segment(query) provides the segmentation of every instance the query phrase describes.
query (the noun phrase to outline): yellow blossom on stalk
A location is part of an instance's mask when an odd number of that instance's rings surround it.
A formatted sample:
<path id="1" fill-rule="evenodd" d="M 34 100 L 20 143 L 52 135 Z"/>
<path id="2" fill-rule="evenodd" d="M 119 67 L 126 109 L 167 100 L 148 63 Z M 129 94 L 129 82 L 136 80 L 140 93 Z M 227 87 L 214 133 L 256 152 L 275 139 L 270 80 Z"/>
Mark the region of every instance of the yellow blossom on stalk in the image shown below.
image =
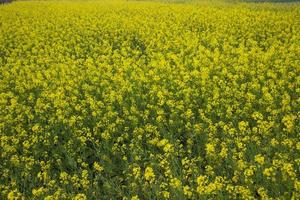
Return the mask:
<path id="1" fill-rule="evenodd" d="M 285 126 L 287 131 L 290 132 L 292 132 L 294 128 L 294 121 L 296 120 L 296 116 L 292 115 L 287 115 L 283 117 L 282 122 Z"/>
<path id="2" fill-rule="evenodd" d="M 103 167 L 97 162 L 94 162 L 93 166 L 96 171 L 99 172 L 103 171 Z"/>
<path id="3" fill-rule="evenodd" d="M 90 182 L 88 178 L 88 171 L 87 170 L 83 170 L 81 176 L 82 174 L 82 177 L 81 182 L 80 180 L 82 186 L 84 189 L 88 189 Z"/>
<path id="4" fill-rule="evenodd" d="M 71 181 L 74 188 L 79 188 L 80 186 L 80 180 L 78 176 L 76 175 L 75 175 L 71 177 Z"/>
<path id="5" fill-rule="evenodd" d="M 146 180 L 150 182 L 151 183 L 154 181 L 155 177 L 155 175 L 153 169 L 150 167 L 146 167 L 144 175 Z"/>
<path id="6" fill-rule="evenodd" d="M 205 166 L 205 171 L 208 176 L 214 176 L 215 174 L 214 168 L 210 165 L 206 165 L 208 166 Z"/>
<path id="7" fill-rule="evenodd" d="M 242 121 L 238 123 L 239 130 L 242 132 L 245 132 L 246 131 L 248 126 L 248 122 Z"/>
<path id="8" fill-rule="evenodd" d="M 219 154 L 221 157 L 222 158 L 226 158 L 228 153 L 228 147 L 227 149 L 225 142 L 223 145 L 222 143 L 222 147 L 221 150 Z"/>
<path id="9" fill-rule="evenodd" d="M 260 164 L 261 165 L 263 165 L 265 163 L 265 159 L 264 156 L 260 155 L 262 154 L 257 154 L 259 155 L 256 155 L 254 159 L 255 161 L 256 162 Z"/>
<path id="10" fill-rule="evenodd" d="M 170 186 L 176 188 L 180 188 L 181 186 L 181 181 L 180 180 L 176 178 L 172 178 L 170 182 Z"/>
<path id="11" fill-rule="evenodd" d="M 36 188 L 32 189 L 32 194 L 37 197 L 39 197 L 43 195 L 46 190 L 44 187 L 39 187 L 41 188 L 34 189 Z"/>
<path id="12" fill-rule="evenodd" d="M 275 174 L 276 176 L 275 169 L 272 167 L 268 167 L 270 168 L 265 168 L 263 172 L 263 175 L 267 177 L 267 179 L 273 179 L 271 180 L 275 181 Z"/>
<path id="13" fill-rule="evenodd" d="M 87 198 L 85 194 L 79 193 L 81 194 L 77 194 L 73 199 L 74 200 L 87 200 Z"/>
<path id="14" fill-rule="evenodd" d="M 206 176 L 201 175 L 201 177 L 200 175 L 197 179 L 197 184 L 198 184 L 197 188 L 197 192 L 201 194 L 204 193 L 205 193 L 207 182 L 208 184 L 208 180 Z"/>
<path id="15" fill-rule="evenodd" d="M 294 185 L 296 191 L 299 192 L 300 192 L 300 180 L 295 180 Z"/>
<path id="16" fill-rule="evenodd" d="M 68 184 L 68 180 L 69 176 L 68 173 L 64 172 L 61 172 L 60 175 L 61 182 L 65 184 Z"/>
<path id="17" fill-rule="evenodd" d="M 43 199 L 46 200 L 55 200 L 57 199 L 53 197 L 55 196 L 50 195 L 48 196 L 47 196 Z"/>
<path id="18" fill-rule="evenodd" d="M 206 145 L 206 151 L 208 155 L 213 156 L 215 153 L 215 148 L 214 144 L 210 143 L 209 143 L 207 144 Z"/>
<path id="19" fill-rule="evenodd" d="M 39 124 L 35 124 L 32 128 L 33 133 L 34 132 L 38 132 L 40 128 L 40 125 Z"/>
<path id="20" fill-rule="evenodd" d="M 185 195 L 189 198 L 191 198 L 193 194 L 189 186 L 187 185 L 183 187 L 183 189 L 184 195 Z"/>
<path id="21" fill-rule="evenodd" d="M 25 198 L 23 197 L 22 197 L 21 193 L 19 193 L 16 189 L 14 190 L 9 192 L 7 196 L 7 200 L 20 200 L 18 199 L 22 200 Z"/>
<path id="22" fill-rule="evenodd" d="M 174 151 L 173 146 L 172 144 L 166 144 L 163 149 L 164 151 L 164 152 L 168 153 L 172 153 Z"/>
<path id="23" fill-rule="evenodd" d="M 131 200 L 139 200 L 139 198 L 136 194 L 135 196 L 131 197 Z"/>
<path id="24" fill-rule="evenodd" d="M 138 166 L 139 167 L 134 167 L 132 171 L 133 173 L 133 175 L 136 179 L 140 176 L 141 172 L 141 168 Z"/>
<path id="25" fill-rule="evenodd" d="M 162 195 L 165 199 L 169 199 L 170 197 L 170 193 L 167 191 L 162 191 Z"/>
<path id="26" fill-rule="evenodd" d="M 256 120 L 263 120 L 263 115 L 260 113 L 256 111 L 252 114 L 252 117 Z"/>
<path id="27" fill-rule="evenodd" d="M 263 187 L 260 187 L 257 191 L 257 192 L 261 197 L 263 199 L 269 199 L 267 192 Z"/>
<path id="28" fill-rule="evenodd" d="M 300 151 L 300 142 L 297 142 L 296 147 L 297 150 Z"/>
<path id="29" fill-rule="evenodd" d="M 109 132 L 106 131 L 101 134 L 101 135 L 104 140 L 109 140 L 111 136 L 110 136 Z"/>
<path id="30" fill-rule="evenodd" d="M 244 172 L 245 176 L 250 177 L 254 175 L 254 171 L 251 169 L 246 169 Z"/>
<path id="31" fill-rule="evenodd" d="M 285 180 L 292 179 L 290 180 L 295 180 L 297 176 L 296 173 L 296 171 L 294 169 L 293 164 L 289 163 L 284 163 L 281 169 L 281 170 L 283 174 L 283 179 Z"/>
<path id="32" fill-rule="evenodd" d="M 18 157 L 19 156 L 13 155 L 10 160 L 13 165 L 18 166 L 20 165 L 20 161 Z"/>
<path id="33" fill-rule="evenodd" d="M 191 109 L 188 109 L 185 114 L 187 118 L 191 118 L 193 115 L 193 113 Z"/>
<path id="34" fill-rule="evenodd" d="M 42 171 L 44 172 L 39 172 L 37 175 L 38 179 L 42 181 L 46 181 L 45 182 L 49 179 L 49 175 L 48 175 L 47 171 Z"/>
<path id="35" fill-rule="evenodd" d="M 215 182 L 211 183 L 208 185 L 208 189 L 207 189 L 210 194 L 210 190 L 213 193 L 215 193 L 221 190 L 222 190 L 222 189 L 224 186 L 224 178 L 220 176 L 217 176 L 214 181 Z"/>
<path id="36" fill-rule="evenodd" d="M 158 147 L 162 147 L 166 145 L 167 143 L 168 145 L 168 140 L 167 139 L 164 139 L 160 140 L 157 144 Z"/>
<path id="37" fill-rule="evenodd" d="M 279 142 L 275 139 L 273 138 L 271 141 L 271 145 L 275 147 L 275 146 L 279 145 Z"/>

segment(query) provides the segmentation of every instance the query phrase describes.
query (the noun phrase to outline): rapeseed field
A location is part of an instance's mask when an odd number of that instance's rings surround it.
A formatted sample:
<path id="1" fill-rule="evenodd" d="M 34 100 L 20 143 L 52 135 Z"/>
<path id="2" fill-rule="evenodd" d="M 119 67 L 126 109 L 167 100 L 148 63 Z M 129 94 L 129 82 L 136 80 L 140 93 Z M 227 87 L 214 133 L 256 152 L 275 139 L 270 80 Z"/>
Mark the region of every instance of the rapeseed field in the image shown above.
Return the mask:
<path id="1" fill-rule="evenodd" d="M 195 199 L 300 199 L 300 6 L 297 2 L 288 4 L 221 2 L 198 2 L 104 1 L 19 1 L 0 6 L 0 199 L 17 200 L 37 199 L 52 200 L 69 200 L 110 199 L 114 200 Z"/>

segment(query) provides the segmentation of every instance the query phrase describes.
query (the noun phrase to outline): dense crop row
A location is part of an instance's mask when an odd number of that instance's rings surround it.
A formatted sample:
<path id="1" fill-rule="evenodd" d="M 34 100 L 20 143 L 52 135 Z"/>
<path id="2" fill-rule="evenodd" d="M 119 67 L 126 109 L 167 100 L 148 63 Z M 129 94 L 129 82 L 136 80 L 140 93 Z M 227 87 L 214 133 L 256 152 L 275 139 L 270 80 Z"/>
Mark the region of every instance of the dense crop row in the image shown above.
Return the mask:
<path id="1" fill-rule="evenodd" d="M 81 3 L 19 2 L 0 7 L 0 199 L 133 199 L 254 199 L 261 198 L 298 199 L 300 195 L 300 119 L 300 5 L 244 4 L 172 4 L 129 2 Z"/>

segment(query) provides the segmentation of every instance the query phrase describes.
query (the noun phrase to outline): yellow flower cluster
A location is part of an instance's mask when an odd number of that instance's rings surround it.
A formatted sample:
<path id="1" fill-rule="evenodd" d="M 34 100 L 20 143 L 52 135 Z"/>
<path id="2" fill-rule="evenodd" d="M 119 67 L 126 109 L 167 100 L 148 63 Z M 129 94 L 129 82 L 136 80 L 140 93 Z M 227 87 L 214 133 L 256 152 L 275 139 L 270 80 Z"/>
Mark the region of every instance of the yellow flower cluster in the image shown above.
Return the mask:
<path id="1" fill-rule="evenodd" d="M 19 1 L 6 5 L 0 5 L 0 199 L 18 200 L 35 199 L 55 200 L 120 199 L 129 200 L 176 199 L 300 199 L 300 5 L 296 3 L 284 4 L 263 4 L 200 0 L 195 3 L 147 1 L 107 1 Z"/>

